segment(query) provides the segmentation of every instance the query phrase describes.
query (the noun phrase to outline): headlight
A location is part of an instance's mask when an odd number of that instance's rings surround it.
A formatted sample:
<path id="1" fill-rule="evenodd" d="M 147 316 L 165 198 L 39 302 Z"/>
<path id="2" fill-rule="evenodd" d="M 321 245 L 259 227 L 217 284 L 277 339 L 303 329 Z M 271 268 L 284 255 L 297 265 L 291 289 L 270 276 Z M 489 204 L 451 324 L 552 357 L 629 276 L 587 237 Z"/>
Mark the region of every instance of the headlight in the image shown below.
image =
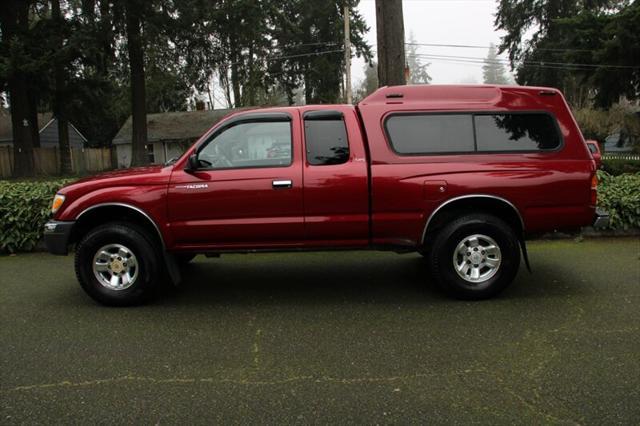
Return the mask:
<path id="1" fill-rule="evenodd" d="M 53 200 L 51 211 L 54 215 L 57 212 L 64 202 L 65 200 L 65 196 L 60 194 L 56 194 Z"/>

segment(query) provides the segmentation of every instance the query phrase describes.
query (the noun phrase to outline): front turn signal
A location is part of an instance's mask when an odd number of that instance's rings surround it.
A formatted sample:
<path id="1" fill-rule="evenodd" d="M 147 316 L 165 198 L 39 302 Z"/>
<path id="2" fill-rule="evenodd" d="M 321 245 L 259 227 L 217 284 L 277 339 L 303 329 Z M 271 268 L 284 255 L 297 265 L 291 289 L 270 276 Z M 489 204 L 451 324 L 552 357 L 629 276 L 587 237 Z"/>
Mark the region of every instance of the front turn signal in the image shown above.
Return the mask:
<path id="1" fill-rule="evenodd" d="M 56 194 L 53 200 L 51 211 L 54 214 L 58 211 L 64 202 L 65 200 L 65 196 L 60 194 Z"/>

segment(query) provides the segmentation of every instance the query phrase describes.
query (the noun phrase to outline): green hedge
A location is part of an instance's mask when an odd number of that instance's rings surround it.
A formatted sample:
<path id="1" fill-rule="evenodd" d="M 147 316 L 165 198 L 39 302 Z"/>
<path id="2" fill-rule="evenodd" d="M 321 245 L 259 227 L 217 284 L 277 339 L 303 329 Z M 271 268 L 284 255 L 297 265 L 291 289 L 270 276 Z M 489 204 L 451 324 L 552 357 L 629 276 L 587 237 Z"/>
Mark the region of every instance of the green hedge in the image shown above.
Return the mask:
<path id="1" fill-rule="evenodd" d="M 52 181 L 26 181 L 20 182 L 0 181 L 0 252 L 9 253 L 33 250 L 42 237 L 43 226 L 50 216 L 50 208 L 53 196 L 59 188 L 73 180 L 70 178 Z M 640 173 L 613 176 L 603 171 L 598 171 L 600 182 L 598 193 L 598 204 L 609 212 L 611 216 L 610 229 L 619 229 L 640 228 Z"/>
<path id="2" fill-rule="evenodd" d="M 42 237 L 43 226 L 50 216 L 50 210 L 53 197 L 59 188 L 72 180 L 40 181 L 0 181 L 0 252 L 5 252 L 13 253 L 19 251 L 31 251 Z"/>
<path id="3" fill-rule="evenodd" d="M 634 160 L 603 159 L 602 164 L 602 170 L 612 175 L 617 176 L 626 173 L 636 173 L 640 172 L 640 161 Z"/>
<path id="4" fill-rule="evenodd" d="M 621 229 L 640 228 L 640 173 L 630 174 L 624 174 L 617 176 L 611 175 L 603 171 L 598 171 L 599 180 L 598 193 L 598 205 L 608 211 L 611 219 L 609 229 Z"/>

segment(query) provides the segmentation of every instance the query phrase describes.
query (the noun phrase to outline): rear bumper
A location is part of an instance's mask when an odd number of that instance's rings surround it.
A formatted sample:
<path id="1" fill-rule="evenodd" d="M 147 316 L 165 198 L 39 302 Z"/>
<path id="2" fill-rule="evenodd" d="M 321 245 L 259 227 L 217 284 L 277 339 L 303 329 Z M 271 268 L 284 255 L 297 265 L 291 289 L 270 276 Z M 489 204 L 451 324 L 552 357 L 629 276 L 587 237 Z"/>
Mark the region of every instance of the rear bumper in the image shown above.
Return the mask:
<path id="1" fill-rule="evenodd" d="M 50 253 L 58 255 L 68 255 L 68 247 L 72 229 L 75 223 L 74 221 L 48 221 L 44 227 L 44 242 L 47 249 Z"/>
<path id="2" fill-rule="evenodd" d="M 609 224 L 609 216 L 608 212 L 600 208 L 597 208 L 595 214 L 593 225 L 594 228 L 604 228 L 608 226 Z"/>

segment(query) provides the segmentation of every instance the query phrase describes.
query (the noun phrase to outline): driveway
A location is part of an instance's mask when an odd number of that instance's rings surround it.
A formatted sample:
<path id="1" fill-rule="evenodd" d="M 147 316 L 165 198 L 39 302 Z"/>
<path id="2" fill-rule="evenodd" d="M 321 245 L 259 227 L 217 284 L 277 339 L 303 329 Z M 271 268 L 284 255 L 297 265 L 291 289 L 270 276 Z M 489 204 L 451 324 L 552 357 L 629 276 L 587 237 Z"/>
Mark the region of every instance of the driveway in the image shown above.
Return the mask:
<path id="1" fill-rule="evenodd" d="M 530 253 L 534 274 L 522 268 L 516 282 L 499 298 L 482 302 L 464 302 L 447 299 L 431 286 L 421 256 L 374 252 L 230 255 L 215 259 L 197 258 L 187 271 L 183 287 L 150 305 L 136 308 L 104 308 L 93 303 L 76 284 L 71 257 L 30 254 L 0 258 L 0 424 L 29 423 L 161 424 L 262 423 L 465 423 L 638 424 L 640 418 L 640 241 L 633 239 L 531 242 Z"/>

